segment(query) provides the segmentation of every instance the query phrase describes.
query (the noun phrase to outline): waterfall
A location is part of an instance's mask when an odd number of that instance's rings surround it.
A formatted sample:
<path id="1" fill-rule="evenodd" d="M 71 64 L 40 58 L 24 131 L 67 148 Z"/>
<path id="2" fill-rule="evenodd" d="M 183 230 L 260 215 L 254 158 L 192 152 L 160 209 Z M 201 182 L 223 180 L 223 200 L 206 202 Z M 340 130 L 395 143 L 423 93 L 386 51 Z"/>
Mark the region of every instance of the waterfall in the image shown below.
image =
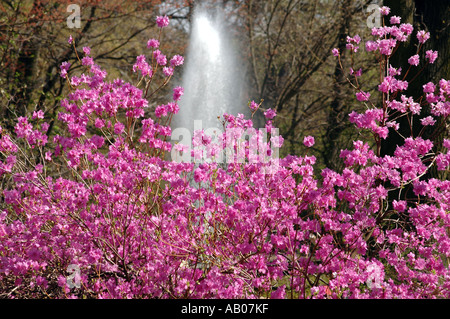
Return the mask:
<path id="1" fill-rule="evenodd" d="M 226 113 L 232 114 L 245 113 L 247 109 L 246 101 L 242 98 L 245 86 L 242 68 L 237 64 L 239 51 L 234 46 L 230 34 L 230 30 L 225 26 L 223 9 L 219 8 L 212 10 L 203 6 L 197 6 L 194 11 L 189 43 L 183 74 L 182 83 L 184 94 L 180 102 L 180 112 L 174 116 L 172 123 L 172 129 L 180 128 L 192 135 L 194 129 L 209 129 L 216 128 L 222 131 L 222 126 L 217 117 Z"/>

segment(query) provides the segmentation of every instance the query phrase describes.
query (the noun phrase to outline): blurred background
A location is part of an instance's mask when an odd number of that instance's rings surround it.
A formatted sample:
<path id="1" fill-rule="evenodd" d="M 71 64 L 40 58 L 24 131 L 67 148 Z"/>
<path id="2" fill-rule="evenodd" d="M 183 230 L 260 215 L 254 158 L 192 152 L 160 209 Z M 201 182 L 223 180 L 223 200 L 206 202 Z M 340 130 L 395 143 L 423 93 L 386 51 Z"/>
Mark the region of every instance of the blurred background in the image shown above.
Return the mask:
<path id="1" fill-rule="evenodd" d="M 402 22 L 408 22 L 431 33 L 432 37 L 427 45 L 439 51 L 439 62 L 422 74 L 424 78 L 435 82 L 442 78 L 450 78 L 449 47 L 449 20 L 450 14 L 448 1 L 428 1 L 410 0 L 390 1 L 339 0 L 208 0 L 205 5 L 222 9 L 225 14 L 224 28 L 239 58 L 234 65 L 236 77 L 245 79 L 244 103 L 263 100 L 262 109 L 274 108 L 278 114 L 274 123 L 286 141 L 279 155 L 293 154 L 304 155 L 303 136 L 314 135 L 317 143 L 308 152 L 318 157 L 318 168 L 340 169 L 343 165 L 339 155 L 341 149 L 350 147 L 353 140 L 362 138 L 347 118 L 351 111 L 364 109 L 364 105 L 356 100 L 354 91 L 346 79 L 352 66 L 356 71 L 362 68 L 361 86 L 372 95 L 372 102 L 381 101 L 381 97 L 376 94 L 380 77 L 378 62 L 375 55 L 365 53 L 363 40 L 359 53 L 354 55 L 345 49 L 347 36 L 359 35 L 363 39 L 370 38 L 371 28 L 376 21 L 371 5 L 386 5 L 392 8 L 391 13 L 402 17 Z M 1 0 L 0 5 L 0 125 L 7 130 L 12 130 L 17 117 L 27 115 L 37 110 L 43 110 L 50 125 L 48 133 L 52 135 L 59 134 L 61 129 L 55 122 L 62 98 L 67 94 L 67 82 L 59 76 L 60 64 L 68 60 L 72 65 L 69 76 L 81 73 L 81 65 L 72 46 L 67 43 L 68 36 L 73 35 L 80 58 L 83 46 L 89 46 L 95 62 L 108 72 L 108 79 L 112 80 L 119 77 L 136 85 L 138 76 L 131 71 L 137 55 L 148 54 L 147 39 L 158 37 L 159 31 L 155 23 L 156 15 L 168 15 L 172 22 L 163 31 L 160 50 L 169 57 L 179 54 L 187 57 L 194 7 L 202 1 L 171 0 L 167 1 L 141 0 L 102 1 L 98 0 L 60 1 L 32 0 Z M 157 105 L 169 101 L 172 88 L 181 84 L 185 64 L 177 69 L 169 85 L 157 95 L 151 96 L 148 117 Z M 397 68 L 417 50 L 412 40 L 398 51 L 398 59 L 390 62 Z M 80 8 L 80 25 L 70 25 L 68 18 L 74 13 L 67 8 L 74 3 Z M 333 47 L 340 50 L 343 73 L 338 59 L 331 54 Z M 385 142 L 384 151 L 389 153 L 395 140 Z M 254 119 L 257 125 L 264 125 L 260 116 Z M 419 90 L 412 85 L 409 94 L 416 94 Z"/>

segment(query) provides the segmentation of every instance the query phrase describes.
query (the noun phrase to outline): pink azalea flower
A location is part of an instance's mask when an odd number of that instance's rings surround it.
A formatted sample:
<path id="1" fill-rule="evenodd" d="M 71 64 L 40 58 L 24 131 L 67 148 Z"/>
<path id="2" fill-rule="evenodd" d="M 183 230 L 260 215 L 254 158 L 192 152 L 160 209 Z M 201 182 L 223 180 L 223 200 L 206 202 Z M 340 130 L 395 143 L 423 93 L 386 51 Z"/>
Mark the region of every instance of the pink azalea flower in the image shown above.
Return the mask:
<path id="1" fill-rule="evenodd" d="M 370 93 L 368 92 L 361 92 L 363 91 L 356 93 L 356 98 L 357 96 L 358 101 L 368 101 L 370 97 Z"/>
<path id="2" fill-rule="evenodd" d="M 169 18 L 166 16 L 158 16 L 156 19 L 157 26 L 161 28 L 167 27 L 169 24 Z"/>
<path id="3" fill-rule="evenodd" d="M 269 120 L 274 118 L 276 115 L 276 111 L 270 108 L 268 109 L 264 112 L 264 116 L 268 119 L 269 119 Z"/>
<path id="4" fill-rule="evenodd" d="M 164 67 L 163 70 L 164 75 L 167 77 L 172 76 L 174 71 L 173 68 L 169 67 Z"/>
<path id="5" fill-rule="evenodd" d="M 184 59 L 183 57 L 179 55 L 175 55 L 175 57 L 174 55 L 170 61 L 170 64 L 175 67 L 178 66 L 182 65 L 184 63 Z"/>
<path id="6" fill-rule="evenodd" d="M 417 37 L 419 41 L 419 43 L 423 44 L 424 43 L 430 38 L 430 33 L 423 30 L 419 31 L 418 30 Z"/>
<path id="7" fill-rule="evenodd" d="M 432 116 L 427 116 L 429 117 L 426 117 L 422 119 L 421 120 L 422 125 L 427 126 L 433 126 L 436 122 L 433 118 Z"/>
<path id="8" fill-rule="evenodd" d="M 419 55 L 417 54 L 413 56 L 408 59 L 408 63 L 415 66 L 418 66 L 420 61 L 419 59 Z"/>
<path id="9" fill-rule="evenodd" d="M 401 18 L 401 17 L 396 16 L 392 16 L 390 19 L 390 23 L 393 24 L 400 24 Z"/>
<path id="10" fill-rule="evenodd" d="M 90 47 L 83 47 L 83 51 L 85 55 L 90 55 L 90 49 L 91 51 Z"/>
<path id="11" fill-rule="evenodd" d="M 158 40 L 154 39 L 149 39 L 151 40 L 148 40 L 147 44 L 147 48 L 158 48 L 160 44 Z"/>
<path id="12" fill-rule="evenodd" d="M 69 69 L 71 65 L 70 63 L 66 61 L 67 62 L 62 62 L 61 66 L 60 67 L 61 72 L 60 76 L 62 77 L 66 77 L 67 76 L 67 72 Z"/>
<path id="13" fill-rule="evenodd" d="M 427 50 L 426 53 L 426 59 L 428 59 L 429 63 L 433 64 L 436 60 L 438 56 L 438 52 L 436 51 L 431 50 Z"/>
<path id="14" fill-rule="evenodd" d="M 180 100 L 181 96 L 184 94 L 184 90 L 183 87 L 178 86 L 173 89 L 173 100 L 176 101 Z"/>
<path id="15" fill-rule="evenodd" d="M 313 136 L 305 136 L 303 142 L 304 145 L 308 147 L 312 147 L 315 143 L 315 140 Z"/>
<path id="16" fill-rule="evenodd" d="M 390 12 L 390 8 L 386 6 L 384 6 L 380 8 L 380 11 L 382 15 L 388 15 Z"/>
<path id="17" fill-rule="evenodd" d="M 250 109 L 254 112 L 255 111 L 259 108 L 259 104 L 258 104 L 254 101 L 252 100 L 249 104 Z"/>

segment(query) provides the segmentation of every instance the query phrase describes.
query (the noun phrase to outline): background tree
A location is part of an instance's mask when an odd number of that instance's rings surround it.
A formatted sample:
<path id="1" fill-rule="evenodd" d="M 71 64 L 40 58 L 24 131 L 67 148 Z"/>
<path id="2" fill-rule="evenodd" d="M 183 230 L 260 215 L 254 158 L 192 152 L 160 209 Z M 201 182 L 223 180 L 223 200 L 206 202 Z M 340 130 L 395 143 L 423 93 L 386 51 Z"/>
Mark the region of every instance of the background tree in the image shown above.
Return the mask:
<path id="1" fill-rule="evenodd" d="M 338 47 L 344 52 L 347 36 L 357 34 L 362 37 L 370 32 L 366 22 L 369 13 L 365 11 L 371 0 L 308 0 L 270 0 L 266 1 L 246 0 L 209 0 L 210 6 L 222 6 L 228 16 L 226 20 L 241 52 L 245 66 L 235 72 L 245 72 L 249 83 L 248 100 L 264 100 L 262 107 L 275 109 L 279 115 L 275 124 L 285 138 L 284 153 L 301 154 L 305 151 L 302 141 L 305 135 L 316 135 L 316 145 L 312 150 L 322 167 L 340 168 L 339 149 L 347 148 L 356 133 L 347 120 L 349 110 L 358 106 L 354 97 L 355 92 L 346 84 L 346 73 L 341 71 L 341 66 L 331 54 L 331 48 Z M 55 130 L 52 124 L 57 114 L 61 96 L 67 86 L 59 75 L 59 66 L 64 60 L 72 63 L 71 72 L 82 72 L 76 55 L 66 42 L 70 33 L 75 39 L 78 55 L 82 57 L 82 46 L 92 47 L 92 56 L 103 67 L 112 70 L 111 77 L 121 76 L 128 81 L 132 80 L 131 66 L 136 56 L 146 51 L 147 40 L 158 32 L 154 27 L 154 16 L 160 14 L 167 14 L 171 19 L 170 32 L 166 31 L 163 51 L 183 54 L 187 47 L 192 13 L 197 1 L 190 0 L 152 1 L 134 1 L 124 0 L 120 2 L 85 0 L 79 2 L 81 10 L 81 29 L 69 29 L 66 22 L 68 1 L 34 0 L 3 1 L 0 5 L 1 18 L 0 35 L 2 42 L 0 49 L 0 77 L 1 99 L 0 114 L 5 128 L 12 129 L 14 125 L 14 118 L 41 108 L 50 124 L 50 131 Z M 369 88 L 376 73 L 371 68 L 376 65 L 363 56 L 354 59 L 350 54 L 344 53 L 340 62 L 346 71 L 352 66 L 369 65 L 369 69 L 364 70 L 362 80 Z M 150 100 L 150 110 L 162 101 Z"/>
<path id="2" fill-rule="evenodd" d="M 364 35 L 370 32 L 366 22 L 368 16 L 366 9 L 370 1 L 341 0 L 337 1 L 293 1 L 273 0 L 265 2 L 246 0 L 247 18 L 249 62 L 249 77 L 254 89 L 251 94 L 255 99 L 264 98 L 263 107 L 276 109 L 279 115 L 276 123 L 285 139 L 285 153 L 298 154 L 305 152 L 302 142 L 305 135 L 315 135 L 317 140 L 314 150 L 320 163 L 331 168 L 337 168 L 342 165 L 339 156 L 339 149 L 347 147 L 355 133 L 347 119 L 349 110 L 356 107 L 354 92 L 349 89 L 339 63 L 331 55 L 332 48 L 337 47 L 344 53 L 347 36 L 354 34 Z M 350 70 L 351 63 L 361 65 L 362 60 L 354 61 L 351 56 L 344 55 L 341 62 L 346 70 Z M 366 82 L 370 82 L 372 62 L 364 61 L 365 65 L 370 65 L 369 70 L 364 70 Z"/>
<path id="3" fill-rule="evenodd" d="M 59 106 L 59 99 L 65 88 L 65 80 L 59 76 L 60 64 L 66 60 L 73 65 L 71 71 L 78 72 L 81 64 L 77 64 L 77 54 L 82 56 L 82 46 L 92 47 L 94 58 L 103 66 L 113 65 L 117 73 L 111 76 L 121 75 L 129 79 L 130 67 L 138 52 L 143 52 L 146 48 L 146 43 L 150 34 L 158 34 L 150 31 L 155 25 L 154 17 L 159 11 L 160 1 L 123 1 L 117 2 L 109 1 L 85 0 L 77 2 L 81 11 L 81 28 L 69 28 L 66 21 L 70 14 L 67 9 L 71 1 L 30 0 L 17 0 L 0 2 L 0 37 L 2 41 L 0 48 L 0 75 L 1 101 L 0 112 L 4 125 L 11 130 L 14 124 L 13 118 L 24 115 L 34 110 L 44 110 L 46 119 L 51 123 L 49 130 L 53 129 L 52 124 Z M 77 53 L 66 43 L 69 35 L 73 36 L 77 49 Z"/>
<path id="4" fill-rule="evenodd" d="M 448 1 L 442 0 L 431 1 L 419 0 L 401 0 L 397 1 L 387 0 L 383 2 L 391 8 L 391 14 L 403 17 L 401 22 L 407 22 L 412 24 L 416 28 L 430 32 L 430 39 L 424 43 L 419 53 L 421 62 L 415 70 L 411 70 L 406 79 L 411 81 L 405 95 L 411 96 L 424 107 L 425 114 L 429 114 L 429 110 L 426 101 L 422 100 L 423 92 L 423 85 L 431 81 L 436 83 L 441 79 L 450 79 L 450 6 Z M 392 155 L 398 145 L 401 145 L 403 138 L 399 135 L 403 135 L 409 130 L 413 130 L 414 136 L 418 136 L 421 132 L 422 126 L 418 117 L 412 118 L 403 117 L 398 119 L 400 126 L 400 134 L 390 129 L 389 137 L 382 144 L 381 150 L 383 154 Z M 416 34 L 414 34 L 408 42 L 398 47 L 396 52 L 389 62 L 395 67 L 401 67 L 405 72 L 410 67 L 407 63 L 408 58 L 416 54 L 418 49 Z M 431 139 L 439 144 L 444 137 L 444 129 L 436 134 L 430 134 L 431 130 L 424 130 L 422 137 Z M 438 58 L 434 64 L 426 63 L 425 54 L 427 50 L 433 50 L 438 51 Z M 434 175 L 439 174 L 435 169 L 429 172 Z M 441 125 L 442 121 L 435 124 L 435 126 Z"/>
<path id="5" fill-rule="evenodd" d="M 403 22 L 407 22 L 422 30 L 430 32 L 430 39 L 424 43 L 420 53 L 421 62 L 418 68 L 420 72 L 411 70 L 406 79 L 415 79 L 411 81 L 406 94 L 413 97 L 417 100 L 423 95 L 423 84 L 432 81 L 438 81 L 443 78 L 446 79 L 450 78 L 450 20 L 448 19 L 450 15 L 450 6 L 448 1 L 442 0 L 431 1 L 417 0 L 400 0 L 398 1 L 386 0 L 385 5 L 389 6 L 393 15 L 401 16 Z M 407 63 L 408 58 L 416 54 L 418 49 L 417 44 L 417 39 L 414 33 L 409 42 L 397 48 L 397 51 L 390 61 L 394 67 L 401 67 L 405 71 L 410 67 Z M 387 140 L 383 143 L 382 148 L 384 154 L 392 154 L 401 139 L 400 135 L 392 132 Z M 434 64 L 426 64 L 425 52 L 432 49 L 439 52 L 438 58 Z M 413 125 L 414 135 L 418 135 L 421 129 L 421 125 Z M 407 119 L 403 118 L 405 122 L 404 129 L 408 129 Z"/>

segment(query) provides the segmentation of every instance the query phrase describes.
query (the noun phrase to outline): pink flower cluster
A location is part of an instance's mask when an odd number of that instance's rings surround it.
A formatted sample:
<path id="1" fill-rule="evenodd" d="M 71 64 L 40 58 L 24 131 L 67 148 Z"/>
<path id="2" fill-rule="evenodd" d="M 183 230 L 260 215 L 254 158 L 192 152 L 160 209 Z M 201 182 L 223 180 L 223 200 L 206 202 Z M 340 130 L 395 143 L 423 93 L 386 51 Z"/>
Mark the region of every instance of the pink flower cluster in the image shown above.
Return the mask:
<path id="1" fill-rule="evenodd" d="M 218 144 L 202 131 L 195 132 L 193 144 L 203 147 L 210 157 L 231 144 L 223 143 L 226 136 L 236 142 L 243 142 L 243 160 L 226 164 L 217 162 L 187 163 L 167 159 L 165 153 L 173 147 L 167 140 L 172 131 L 165 120 L 178 112 L 178 101 L 184 92 L 180 86 L 174 89 L 173 101 L 156 107 L 154 117 L 148 115 L 149 105 L 142 90 L 121 80 L 106 81 L 106 72 L 92 62 L 86 74 L 71 77 L 72 91 L 61 103 L 63 110 L 58 117 L 61 133 L 48 139 L 42 113 L 36 112 L 34 118 L 20 117 L 13 135 L 0 128 L 0 178 L 7 187 L 1 191 L 3 200 L 0 216 L 0 293 L 13 298 L 47 297 L 54 298 L 450 298 L 450 271 L 448 265 L 450 254 L 450 181 L 424 177 L 435 165 L 438 170 L 448 170 L 450 163 L 450 140 L 443 140 L 444 152 L 438 151 L 440 145 L 420 136 L 408 136 L 392 156 L 381 156 L 372 149 L 370 141 L 355 140 L 352 148 L 341 152 L 346 168 L 338 172 L 327 168 L 315 175 L 315 156 L 288 156 L 278 160 L 276 172 L 264 170 L 273 162 L 251 160 L 251 139 L 246 142 L 240 134 L 253 128 L 253 122 L 243 116 L 224 115 L 225 132 Z M 386 138 L 389 126 L 388 113 L 392 111 L 421 116 L 422 108 L 406 96 L 400 101 L 384 100 L 382 108 L 372 107 L 364 113 L 353 112 L 349 117 L 359 128 L 370 130 L 378 137 Z M 438 88 L 428 83 L 424 89 L 433 117 L 448 121 L 450 102 L 450 83 L 441 79 Z M 393 81 L 396 72 L 392 71 L 389 79 L 384 78 L 382 92 L 402 91 L 406 84 Z M 138 57 L 134 69 L 151 76 L 144 58 Z M 271 129 L 276 112 L 268 108 L 265 113 L 267 132 Z M 281 147 L 283 137 L 273 136 L 266 144 L 268 153 L 271 142 Z M 306 147 L 314 146 L 315 138 L 307 135 L 303 141 Z M 359 38 L 351 38 L 349 50 L 355 51 Z M 169 23 L 165 18 L 157 18 L 158 26 L 163 27 Z M 358 95 L 358 99 L 369 105 L 368 94 Z M 248 106 L 255 112 L 260 106 L 252 101 Z M 79 271 L 75 277 L 71 276 L 74 264 Z M 430 119 L 425 116 L 422 125 L 430 125 Z M 28 145 L 34 146 L 37 152 L 31 154 Z M 173 67 L 183 61 L 176 57 Z M 407 196 L 409 188 L 415 197 Z M 395 200 L 389 195 L 397 191 Z M 65 63 L 61 69 L 69 71 Z"/>

